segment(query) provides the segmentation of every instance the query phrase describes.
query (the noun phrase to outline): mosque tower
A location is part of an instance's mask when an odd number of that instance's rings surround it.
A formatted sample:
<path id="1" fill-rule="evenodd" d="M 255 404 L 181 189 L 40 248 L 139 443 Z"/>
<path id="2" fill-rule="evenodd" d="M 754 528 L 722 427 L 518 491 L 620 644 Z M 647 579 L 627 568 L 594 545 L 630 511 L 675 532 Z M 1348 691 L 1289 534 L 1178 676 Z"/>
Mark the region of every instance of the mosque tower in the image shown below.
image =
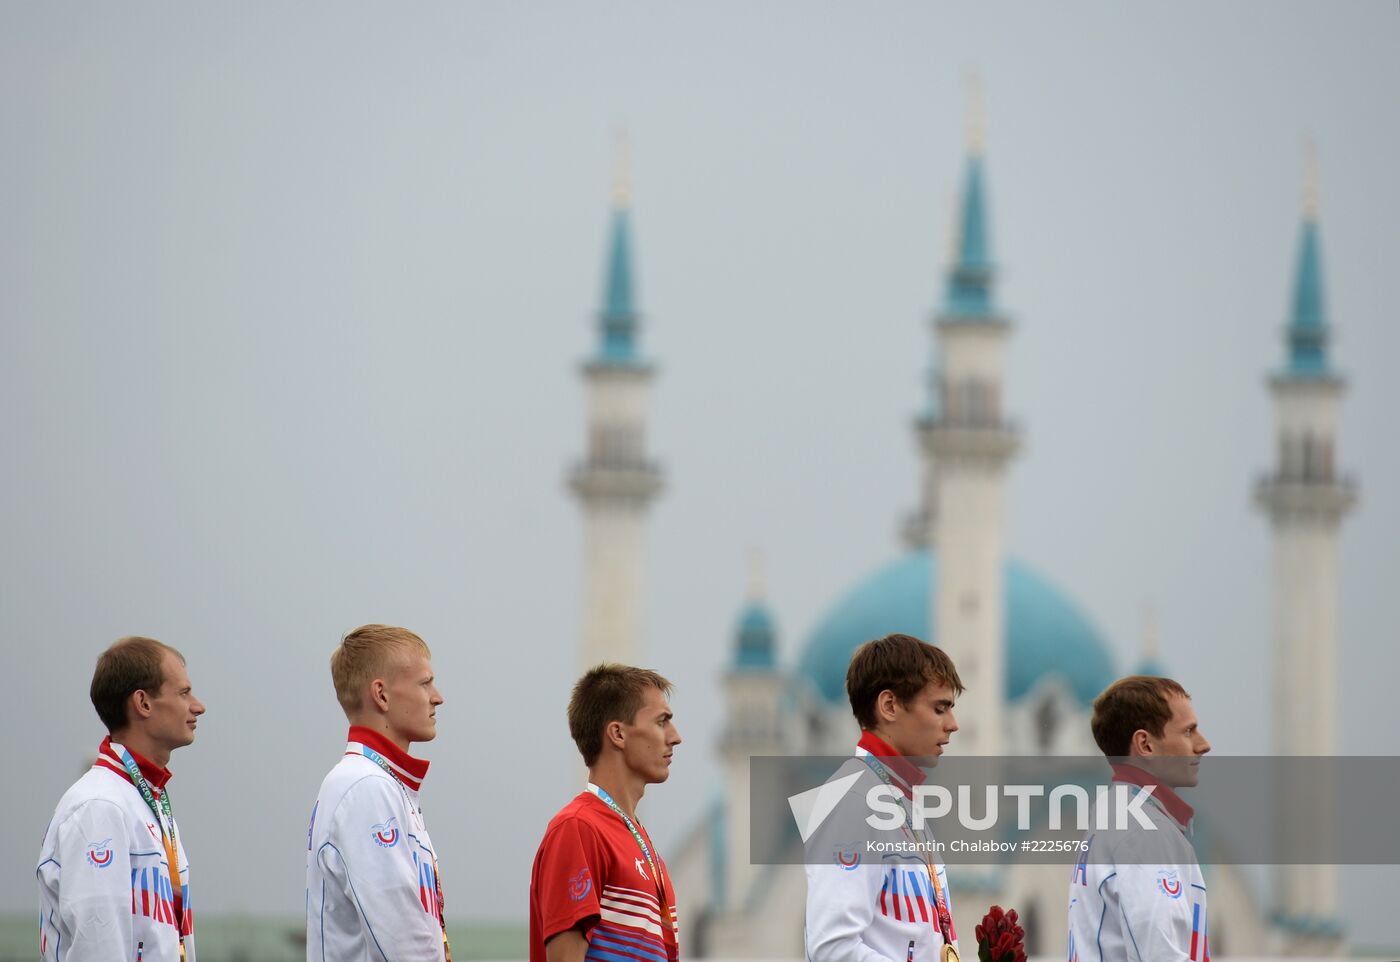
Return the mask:
<path id="1" fill-rule="evenodd" d="M 724 676 L 725 722 L 718 749 L 723 769 L 727 818 L 723 859 L 723 887 L 717 894 L 720 907 L 734 909 L 750 890 L 758 868 L 752 864 L 750 837 L 756 833 L 760 839 L 783 837 L 783 824 L 750 825 L 750 759 L 754 756 L 775 756 L 783 753 L 781 693 L 783 678 L 776 663 L 776 625 L 767 605 L 760 563 L 756 558 L 746 601 L 739 617 L 732 656 Z"/>
<path id="2" fill-rule="evenodd" d="M 1341 520 L 1357 499 L 1355 485 L 1336 472 L 1335 457 L 1339 404 L 1346 384 L 1330 365 L 1328 354 L 1330 331 L 1325 312 L 1318 233 L 1315 166 L 1309 146 L 1303 217 L 1290 322 L 1285 331 L 1287 348 L 1284 367 L 1269 379 L 1276 417 L 1277 464 L 1256 488 L 1256 500 L 1270 520 L 1272 531 L 1272 574 L 1274 730 L 1278 741 L 1271 749 L 1278 755 L 1333 756 L 1337 749 L 1337 666 L 1338 536 Z M 1278 866 L 1274 886 L 1274 921 L 1296 937 L 1339 938 L 1336 866 Z M 1309 833 L 1331 824 L 1333 820 L 1310 818 Z"/>
<path id="3" fill-rule="evenodd" d="M 956 711 L 961 729 L 957 736 L 958 754 L 995 755 L 1004 752 L 1005 630 L 1003 492 L 1006 467 L 1019 448 L 1019 431 L 1002 414 L 1005 345 L 1011 324 L 993 305 L 993 276 L 983 191 L 981 116 L 974 92 L 957 258 L 949 273 L 945 305 L 935 320 L 938 354 L 936 409 L 921 429 L 927 462 L 933 464 L 936 483 L 931 528 L 938 554 L 931 618 L 938 644 L 951 656 L 967 689 L 959 698 Z"/>
<path id="4" fill-rule="evenodd" d="M 920 459 L 920 475 L 915 508 L 900 520 L 897 530 L 901 540 L 907 548 L 918 550 L 929 547 L 934 540 L 937 509 L 937 469 L 932 450 L 932 434 L 938 419 L 939 374 L 936 357 L 926 372 L 926 397 L 924 409 L 913 420 L 915 445 Z M 949 263 L 957 263 L 961 244 L 957 193 L 950 191 L 948 254 Z"/>
<path id="5" fill-rule="evenodd" d="M 587 454 L 570 471 L 569 484 L 581 503 L 584 521 L 582 661 L 585 668 L 606 660 L 637 665 L 642 659 L 642 608 L 646 518 L 649 505 L 664 486 L 660 467 L 647 456 L 646 419 L 653 368 L 638 352 L 637 331 L 640 318 L 634 306 L 630 246 L 630 192 L 625 145 L 620 142 L 613 194 L 610 246 L 606 263 L 604 301 L 598 317 L 600 338 L 597 353 L 582 366 L 587 390 Z"/>

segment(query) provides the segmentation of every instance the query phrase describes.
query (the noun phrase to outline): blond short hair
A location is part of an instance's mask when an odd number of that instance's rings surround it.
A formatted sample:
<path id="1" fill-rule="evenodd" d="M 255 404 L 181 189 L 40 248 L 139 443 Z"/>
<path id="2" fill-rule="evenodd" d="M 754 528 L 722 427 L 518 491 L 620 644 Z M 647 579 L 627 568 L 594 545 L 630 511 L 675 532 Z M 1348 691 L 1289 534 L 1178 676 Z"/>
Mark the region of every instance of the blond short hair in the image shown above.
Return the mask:
<path id="1" fill-rule="evenodd" d="M 379 624 L 367 624 L 346 633 L 330 658 L 331 675 L 339 703 L 349 717 L 360 710 L 366 687 L 374 680 L 393 673 L 412 655 L 418 652 L 431 659 L 431 650 L 419 635 L 405 628 Z"/>

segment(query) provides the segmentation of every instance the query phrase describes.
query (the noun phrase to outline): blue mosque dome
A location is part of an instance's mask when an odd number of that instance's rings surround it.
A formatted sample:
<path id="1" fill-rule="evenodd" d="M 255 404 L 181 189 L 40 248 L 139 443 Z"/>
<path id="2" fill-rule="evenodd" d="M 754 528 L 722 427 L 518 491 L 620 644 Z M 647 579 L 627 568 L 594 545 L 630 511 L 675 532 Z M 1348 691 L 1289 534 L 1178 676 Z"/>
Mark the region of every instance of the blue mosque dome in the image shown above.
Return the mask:
<path id="1" fill-rule="evenodd" d="M 1113 660 L 1104 641 L 1071 599 L 1043 576 L 1024 563 L 1008 559 L 1005 567 L 1007 652 L 1005 660 L 1008 703 L 1017 701 L 1027 694 L 1038 680 L 1051 674 L 1060 676 L 1080 703 L 1087 706 L 1115 677 Z M 930 623 L 930 590 L 937 560 L 929 549 L 919 549 L 879 569 L 849 592 L 821 621 L 799 656 L 797 670 L 827 702 L 845 702 L 845 671 L 855 648 L 865 641 L 895 632 L 911 634 L 937 645 L 935 628 Z"/>

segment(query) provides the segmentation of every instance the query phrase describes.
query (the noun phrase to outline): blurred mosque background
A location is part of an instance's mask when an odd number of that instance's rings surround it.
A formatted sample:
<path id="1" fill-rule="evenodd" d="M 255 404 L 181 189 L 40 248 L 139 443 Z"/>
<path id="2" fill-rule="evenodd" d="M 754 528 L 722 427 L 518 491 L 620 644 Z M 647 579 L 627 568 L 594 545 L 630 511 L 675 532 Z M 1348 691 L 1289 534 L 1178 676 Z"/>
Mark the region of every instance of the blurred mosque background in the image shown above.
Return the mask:
<path id="1" fill-rule="evenodd" d="M 1128 673 L 1168 675 L 1149 632 L 1138 664 L 1119 667 L 1089 616 L 1049 575 L 1006 555 L 1002 491 L 1021 444 L 1022 430 L 1002 405 L 1005 347 L 1015 328 L 998 302 L 981 123 L 974 105 L 946 295 L 935 311 L 926 407 L 914 419 L 914 439 L 921 456 L 920 501 L 895 525 L 904 550 L 894 561 L 856 578 L 803 643 L 793 664 L 777 661 L 776 624 L 757 575 L 739 616 L 721 692 L 727 720 L 717 745 L 724 780 L 687 834 L 667 852 L 680 904 L 684 956 L 731 958 L 801 958 L 806 885 L 802 865 L 753 865 L 750 858 L 749 761 L 753 755 L 849 755 L 858 734 L 844 694 L 845 671 L 853 649 L 866 640 L 901 631 L 938 644 L 950 653 L 967 688 L 956 709 L 961 727 L 950 748 L 957 755 L 1097 755 L 1089 730 L 1092 701 L 1113 679 Z M 1276 461 L 1255 485 L 1254 499 L 1273 530 L 1273 673 L 1275 729 L 1293 733 L 1273 752 L 1327 756 L 1336 753 L 1337 541 L 1340 522 L 1356 498 L 1355 484 L 1335 470 L 1336 430 L 1344 381 L 1330 364 L 1313 163 L 1309 155 L 1292 300 L 1281 366 L 1268 378 L 1276 413 Z M 588 404 L 586 454 L 568 473 L 584 519 L 581 664 L 642 662 L 647 514 L 665 483 L 647 443 L 648 393 L 655 371 L 640 342 L 640 313 L 634 299 L 629 186 L 624 156 L 615 186 L 596 353 L 583 364 Z M 1263 886 L 1233 865 L 1208 865 L 1211 955 L 1337 954 L 1345 949 L 1334 866 L 1276 867 Z M 1066 943 L 1066 865 L 957 866 L 951 875 L 955 922 L 970 956 L 969 938 L 987 905 L 997 903 L 1021 910 L 1031 954 L 1059 955 Z M 1241 382 L 1252 382 L 1260 372 L 1240 371 Z M 1033 318 L 1035 304 L 1014 305 Z"/>

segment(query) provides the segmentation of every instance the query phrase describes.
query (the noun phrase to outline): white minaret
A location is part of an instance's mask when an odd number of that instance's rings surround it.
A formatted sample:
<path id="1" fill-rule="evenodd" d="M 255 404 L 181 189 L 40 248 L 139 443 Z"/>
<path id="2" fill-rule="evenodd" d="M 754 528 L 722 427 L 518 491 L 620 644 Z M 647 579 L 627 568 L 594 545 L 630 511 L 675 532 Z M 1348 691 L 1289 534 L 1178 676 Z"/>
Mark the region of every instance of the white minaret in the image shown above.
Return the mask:
<path id="1" fill-rule="evenodd" d="M 646 455 L 646 418 L 653 367 L 640 356 L 635 340 L 639 318 L 633 304 L 629 233 L 629 188 L 625 149 L 621 144 L 615 184 L 604 302 L 599 318 L 601 336 L 598 353 L 584 364 L 588 411 L 587 454 L 570 473 L 569 482 L 583 509 L 583 597 L 581 662 L 585 668 L 604 661 L 638 664 L 642 659 L 642 626 L 646 515 L 649 505 L 662 489 L 661 469 Z"/>
<path id="2" fill-rule="evenodd" d="M 725 722 L 718 750 L 724 773 L 727 822 L 721 884 L 715 888 L 725 909 L 742 908 L 759 869 L 752 864 L 750 839 L 754 833 L 761 839 L 782 838 L 784 824 L 750 825 L 750 758 L 783 754 L 783 742 L 779 710 L 782 679 L 776 660 L 776 628 L 766 603 L 760 563 L 755 559 L 747 600 L 739 619 L 730 662 L 724 676 Z M 734 945 L 725 953 L 733 957 L 743 954 L 744 945 Z"/>
<path id="3" fill-rule="evenodd" d="M 991 265 L 983 197 L 980 119 L 974 102 L 970 151 L 964 188 L 958 260 L 950 271 L 945 308 L 935 321 L 939 360 L 937 408 L 923 434 L 937 484 L 932 526 L 937 555 L 934 574 L 932 623 L 936 626 L 936 642 L 951 656 L 966 687 L 955 708 L 961 729 L 955 743 L 958 754 L 997 755 L 1004 751 L 1004 713 L 1005 671 L 1003 493 L 1006 466 L 1019 447 L 1018 431 L 1003 417 L 1004 346 L 1011 326 L 993 305 Z"/>
<path id="4" fill-rule="evenodd" d="M 1256 499 L 1269 518 L 1273 537 L 1272 580 L 1275 754 L 1287 756 L 1332 756 L 1337 748 L 1338 534 L 1342 518 L 1357 500 L 1354 483 L 1338 475 L 1335 464 L 1338 413 L 1345 382 L 1328 364 L 1329 329 L 1324 308 L 1317 223 L 1315 178 L 1309 150 L 1307 185 L 1291 320 L 1286 330 L 1288 350 L 1284 368 L 1269 379 L 1276 415 L 1277 463 L 1256 489 Z M 1288 933 L 1339 938 L 1336 866 L 1279 866 L 1275 874 L 1274 919 Z M 1333 819 L 1308 817 L 1309 833 L 1331 827 Z"/>

